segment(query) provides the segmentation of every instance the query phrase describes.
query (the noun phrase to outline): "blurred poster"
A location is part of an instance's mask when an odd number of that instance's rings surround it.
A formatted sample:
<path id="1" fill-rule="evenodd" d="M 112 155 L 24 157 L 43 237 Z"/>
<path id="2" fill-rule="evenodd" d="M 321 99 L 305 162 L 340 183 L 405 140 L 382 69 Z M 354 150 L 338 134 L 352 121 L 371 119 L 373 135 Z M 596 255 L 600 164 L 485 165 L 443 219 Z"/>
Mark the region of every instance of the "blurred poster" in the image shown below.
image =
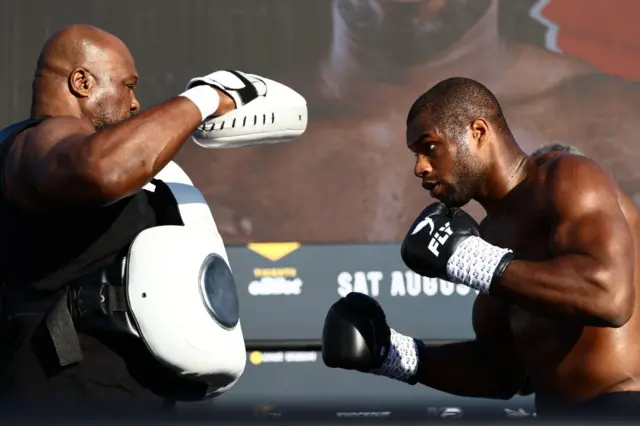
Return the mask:
<path id="1" fill-rule="evenodd" d="M 385 242 L 402 240 L 413 218 L 431 201 L 413 174 L 414 157 L 404 145 L 405 117 L 412 102 L 432 85 L 451 76 L 471 77 L 487 85 L 501 101 L 507 120 L 524 151 L 530 152 L 551 141 L 575 145 L 607 168 L 630 195 L 636 195 L 638 182 L 635 118 L 640 96 L 638 81 L 640 34 L 631 19 L 640 12 L 640 3 L 632 1 L 531 0 L 326 0 L 315 2 L 314 13 L 303 11 L 293 19 L 310 21 L 327 19 L 326 27 L 314 33 L 302 32 L 299 38 L 326 42 L 310 70 L 307 63 L 299 72 L 296 63 L 278 74 L 309 99 L 311 122 L 304 138 L 286 145 L 222 152 L 205 151 L 188 145 L 180 158 L 208 198 L 227 242 L 240 244 L 252 241 L 300 241 L 306 243 Z M 474 203 L 467 208 L 479 219 L 484 213 Z"/>
<path id="2" fill-rule="evenodd" d="M 24 118 L 29 112 L 30 86 L 37 55 L 46 37 L 62 26 L 76 22 L 94 24 L 118 35 L 132 48 L 141 77 L 139 93 L 144 108 L 182 92 L 189 78 L 227 67 L 250 71 L 284 81 L 305 95 L 309 102 L 311 122 L 305 136 L 286 145 L 230 150 L 206 150 L 187 142 L 178 159 L 207 197 L 226 243 L 297 241 L 304 243 L 343 243 L 394 242 L 402 239 L 413 218 L 431 200 L 412 173 L 414 158 L 404 144 L 405 121 L 408 108 L 417 97 L 440 80 L 454 76 L 474 77 L 497 94 L 516 139 L 527 152 L 552 141 L 575 145 L 610 170 L 626 192 L 639 199 L 635 119 L 640 101 L 640 28 L 634 21 L 640 13 L 640 2 L 633 0 L 333 0 L 304 1 L 294 0 L 192 0 L 84 1 L 80 0 L 54 1 L 23 0 L 3 2 L 0 46 L 4 59 L 0 65 L 0 119 L 2 125 Z M 474 203 L 467 208 L 479 218 L 484 214 Z"/>

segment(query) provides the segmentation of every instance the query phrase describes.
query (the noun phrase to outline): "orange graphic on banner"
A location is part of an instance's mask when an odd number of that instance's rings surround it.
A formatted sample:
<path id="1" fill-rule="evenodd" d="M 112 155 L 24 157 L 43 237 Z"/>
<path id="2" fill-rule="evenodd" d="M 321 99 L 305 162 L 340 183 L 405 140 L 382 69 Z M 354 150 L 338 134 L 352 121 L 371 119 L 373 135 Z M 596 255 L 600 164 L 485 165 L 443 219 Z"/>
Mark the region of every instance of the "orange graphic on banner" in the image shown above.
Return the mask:
<path id="1" fill-rule="evenodd" d="M 251 243 L 247 245 L 247 248 L 256 253 L 274 262 L 275 262 L 283 258 L 299 248 L 301 244 L 297 242 L 283 242 L 281 243 Z"/>
<path id="2" fill-rule="evenodd" d="M 532 9 L 552 32 L 547 35 L 547 44 L 551 36 L 552 42 L 564 54 L 579 58 L 599 68 L 606 73 L 637 81 L 640 81 L 640 69 L 637 64 L 640 60 L 640 28 L 637 24 L 637 19 L 640 13 L 640 0 L 538 0 Z"/>

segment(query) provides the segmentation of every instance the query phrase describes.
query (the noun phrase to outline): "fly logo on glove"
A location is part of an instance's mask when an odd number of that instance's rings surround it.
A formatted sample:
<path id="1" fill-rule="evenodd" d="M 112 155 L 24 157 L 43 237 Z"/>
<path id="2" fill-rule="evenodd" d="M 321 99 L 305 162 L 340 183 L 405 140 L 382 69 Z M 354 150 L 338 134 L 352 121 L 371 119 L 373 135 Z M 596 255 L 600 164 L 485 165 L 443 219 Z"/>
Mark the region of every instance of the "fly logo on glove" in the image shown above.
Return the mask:
<path id="1" fill-rule="evenodd" d="M 429 235 L 430 235 L 434 232 L 435 226 L 433 221 L 430 217 L 426 217 L 420 222 L 416 225 L 411 234 L 411 235 L 415 235 L 416 234 L 422 230 L 427 226 L 429 226 Z"/>
<path id="2" fill-rule="evenodd" d="M 491 283 L 498 280 L 512 257 L 510 250 L 491 245 L 479 237 L 479 227 L 475 220 L 461 209 L 448 207 L 442 203 L 435 203 L 430 205 L 419 215 L 402 245 L 401 252 L 402 259 L 409 268 L 418 274 L 427 277 L 440 278 L 459 284 L 463 284 L 483 292 L 488 292 Z M 420 232 L 429 226 L 429 232 Z"/>
<path id="3" fill-rule="evenodd" d="M 440 232 L 435 234 L 430 241 L 428 245 L 429 249 L 437 258 L 439 255 L 438 247 L 446 243 L 446 242 L 452 234 L 452 231 L 450 226 L 450 222 L 448 222 L 437 231 Z"/>

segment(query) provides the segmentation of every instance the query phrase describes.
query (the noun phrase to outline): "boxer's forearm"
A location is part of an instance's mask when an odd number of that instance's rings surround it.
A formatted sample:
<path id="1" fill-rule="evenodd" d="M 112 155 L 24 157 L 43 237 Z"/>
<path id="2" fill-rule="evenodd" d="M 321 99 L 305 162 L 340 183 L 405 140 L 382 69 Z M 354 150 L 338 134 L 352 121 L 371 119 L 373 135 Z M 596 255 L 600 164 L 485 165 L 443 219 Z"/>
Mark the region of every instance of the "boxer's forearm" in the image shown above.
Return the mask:
<path id="1" fill-rule="evenodd" d="M 516 260 L 509 263 L 502 276 L 499 285 L 491 289 L 493 294 L 534 313 L 549 316 L 560 316 L 574 320 L 588 326 L 620 327 L 626 323 L 632 314 L 634 306 L 633 274 L 617 274 L 615 269 L 624 271 L 624 268 L 613 268 L 603 265 L 591 257 L 577 254 L 563 256 L 549 261 L 539 262 Z"/>
<path id="2" fill-rule="evenodd" d="M 201 121 L 200 111 L 190 100 L 182 97 L 173 99 L 139 114 L 127 120 L 97 132 L 88 138 L 85 144 L 85 158 L 96 162 L 91 166 L 100 175 L 99 180 L 102 184 L 102 196 L 105 200 L 114 201 L 139 190 L 173 158 Z"/>
<path id="3" fill-rule="evenodd" d="M 509 361 L 511 357 L 509 353 L 503 353 L 504 359 L 497 360 L 478 341 L 468 341 L 436 346 L 423 346 L 419 348 L 418 382 L 440 391 L 459 396 L 499 399 L 508 399 L 517 393 L 524 382 L 524 373 L 520 368 Z"/>

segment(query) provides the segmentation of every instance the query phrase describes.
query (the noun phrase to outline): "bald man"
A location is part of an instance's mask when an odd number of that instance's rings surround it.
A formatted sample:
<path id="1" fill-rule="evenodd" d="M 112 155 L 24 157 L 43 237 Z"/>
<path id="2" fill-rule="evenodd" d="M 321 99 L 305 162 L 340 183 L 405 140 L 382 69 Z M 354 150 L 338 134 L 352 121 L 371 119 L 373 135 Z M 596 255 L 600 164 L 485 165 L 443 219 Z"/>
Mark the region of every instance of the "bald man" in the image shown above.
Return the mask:
<path id="1" fill-rule="evenodd" d="M 0 282 L 4 283 L 0 376 L 0 400 L 13 406 L 63 406 L 70 401 L 77 410 L 112 404 L 166 406 L 166 401 L 201 399 L 208 390 L 201 382 L 183 379 L 157 360 L 138 337 L 95 329 L 84 317 L 88 309 L 107 310 L 103 283 L 112 279 L 108 272 L 115 268 L 118 279 L 131 242 L 142 231 L 160 225 L 184 225 L 185 218 L 176 217 L 174 196 L 167 192 L 168 185 L 155 178 L 155 192 L 143 188 L 166 167 L 203 120 L 240 111 L 244 98 L 217 79 L 222 78 L 240 88 L 246 83 L 245 92 L 257 96 L 261 89 L 243 78 L 244 74 L 222 71 L 192 80 L 187 91 L 143 112 L 135 94 L 139 77 L 131 53 L 120 39 L 97 28 L 75 24 L 56 33 L 47 41 L 38 60 L 33 86 L 31 117 L 0 132 Z M 74 340 L 61 325 L 67 308 L 75 323 L 82 359 L 72 350 Z M 76 283 L 100 275 L 98 302 L 85 300 L 87 287 Z M 213 227 L 208 238 L 220 238 Z M 225 306 L 214 305 L 219 313 Z"/>
<path id="2" fill-rule="evenodd" d="M 414 172 L 421 184 L 437 202 L 426 207 L 411 226 L 400 251 L 405 264 L 419 275 L 443 279 L 479 290 L 473 311 L 474 340 L 428 347 L 390 328 L 380 305 L 368 296 L 353 292 L 334 304 L 327 315 L 323 337 L 323 359 L 328 366 L 368 372 L 413 384 L 419 383 L 458 396 L 507 399 L 517 394 L 535 393 L 538 417 L 569 417 L 587 419 L 595 417 L 640 418 L 640 312 L 640 280 L 634 270 L 639 266 L 640 218 L 637 208 L 606 171 L 586 157 L 555 151 L 528 157 L 515 140 L 494 94 L 472 79 L 452 78 L 438 83 L 415 101 L 407 117 L 406 144 L 416 158 Z M 480 226 L 462 208 L 474 199 L 488 211 Z"/>

